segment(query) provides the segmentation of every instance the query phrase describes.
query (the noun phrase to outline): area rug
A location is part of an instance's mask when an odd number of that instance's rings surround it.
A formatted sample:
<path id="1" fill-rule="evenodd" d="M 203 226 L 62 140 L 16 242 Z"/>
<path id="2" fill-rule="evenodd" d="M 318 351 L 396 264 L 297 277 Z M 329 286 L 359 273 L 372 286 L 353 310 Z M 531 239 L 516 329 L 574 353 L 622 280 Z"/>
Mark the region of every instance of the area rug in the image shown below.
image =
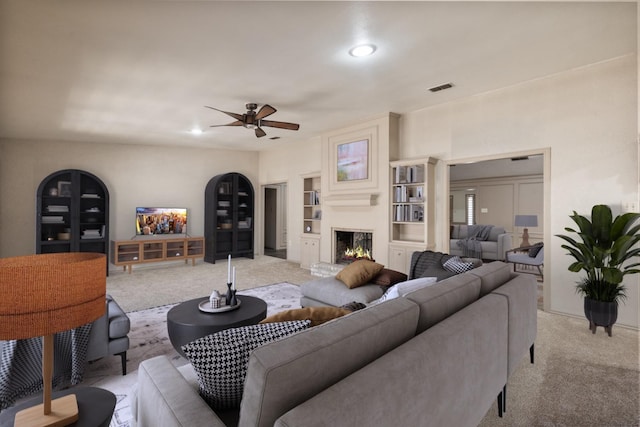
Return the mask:
<path id="1" fill-rule="evenodd" d="M 130 404 L 130 394 L 135 388 L 137 381 L 137 371 L 139 363 L 147 359 L 161 355 L 166 355 L 176 367 L 189 363 L 176 352 L 169 340 L 166 323 L 166 314 L 176 304 L 170 304 L 144 310 L 128 312 L 131 323 L 131 330 L 129 334 L 130 348 L 127 353 L 127 375 L 122 376 L 120 360 L 118 356 L 107 357 L 92 363 L 87 367 L 82 385 L 104 388 L 114 393 L 117 399 L 114 415 L 111 422 L 110 427 L 131 427 L 132 414 Z M 267 302 L 267 316 L 289 309 L 300 307 L 300 291 L 298 286 L 290 283 L 280 283 L 241 291 L 237 294 L 257 297 Z"/>

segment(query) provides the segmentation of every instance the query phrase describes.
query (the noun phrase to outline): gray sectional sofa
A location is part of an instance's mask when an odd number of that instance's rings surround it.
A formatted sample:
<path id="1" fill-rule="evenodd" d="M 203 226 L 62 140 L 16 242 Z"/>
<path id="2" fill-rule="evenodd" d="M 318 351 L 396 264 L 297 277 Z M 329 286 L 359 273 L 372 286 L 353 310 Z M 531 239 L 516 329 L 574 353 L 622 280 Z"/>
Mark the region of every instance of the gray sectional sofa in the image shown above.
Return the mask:
<path id="1" fill-rule="evenodd" d="M 368 284 L 354 288 L 349 288 L 342 282 L 334 277 L 330 276 L 309 281 L 300 285 L 302 297 L 300 302 L 302 307 L 313 307 L 332 306 L 339 307 L 352 302 L 367 304 L 381 297 L 387 288 L 372 284 Z M 444 268 L 443 264 L 455 256 L 439 252 L 429 251 L 413 252 L 410 267 L 408 280 L 424 277 L 435 277 L 439 281 L 458 274 Z M 471 260 L 475 267 L 483 264 L 481 260 Z"/>
<path id="2" fill-rule="evenodd" d="M 476 257 L 486 260 L 505 260 L 505 251 L 512 249 L 512 240 L 511 235 L 506 232 L 504 227 L 476 225 L 475 226 L 461 225 L 452 225 L 451 230 L 449 254 L 454 255 Z M 473 237 L 479 245 L 482 254 L 478 256 L 465 251 L 467 246 L 471 246 L 467 240 Z"/>
<path id="3" fill-rule="evenodd" d="M 176 369 L 164 355 L 140 363 L 137 393 L 133 405 L 138 427 L 201 426 L 349 426 L 360 425 L 427 426 L 477 426 L 489 410 L 504 410 L 508 378 L 529 351 L 533 358 L 533 344 L 536 337 L 536 283 L 534 277 L 512 273 L 507 263 L 493 262 L 465 273 L 451 277 L 402 297 L 377 304 L 257 348 L 251 355 L 240 409 L 233 414 L 215 412 L 199 397 L 197 379 L 190 364 Z"/>

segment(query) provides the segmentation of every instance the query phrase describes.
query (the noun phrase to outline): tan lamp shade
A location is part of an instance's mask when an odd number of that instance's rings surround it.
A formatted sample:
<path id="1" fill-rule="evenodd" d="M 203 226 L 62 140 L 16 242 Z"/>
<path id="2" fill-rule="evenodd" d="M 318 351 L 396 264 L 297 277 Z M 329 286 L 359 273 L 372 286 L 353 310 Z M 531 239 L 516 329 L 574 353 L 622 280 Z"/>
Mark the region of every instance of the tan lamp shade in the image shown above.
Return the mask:
<path id="1" fill-rule="evenodd" d="M 91 322 L 104 314 L 106 297 L 106 255 L 96 253 L 56 253 L 7 258 L 0 259 L 0 339 L 7 340 L 43 337 L 43 403 L 17 412 L 14 422 L 15 426 L 34 427 L 38 426 L 57 427 L 68 425 L 78 420 L 79 415 L 75 394 L 68 395 L 52 401 L 51 381 L 53 369 L 53 334 L 75 328 Z"/>
<path id="2" fill-rule="evenodd" d="M 0 258 L 0 339 L 5 340 L 37 337 L 64 331 L 89 323 L 101 316 L 105 311 L 106 283 L 106 255 L 97 253 L 56 253 L 4 258 Z"/>

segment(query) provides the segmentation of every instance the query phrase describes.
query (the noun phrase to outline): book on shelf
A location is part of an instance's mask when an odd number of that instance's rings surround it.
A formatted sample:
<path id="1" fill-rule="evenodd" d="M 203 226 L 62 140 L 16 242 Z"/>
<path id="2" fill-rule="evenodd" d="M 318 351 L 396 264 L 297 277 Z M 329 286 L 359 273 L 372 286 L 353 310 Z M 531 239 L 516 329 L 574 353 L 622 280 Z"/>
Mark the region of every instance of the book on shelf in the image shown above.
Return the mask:
<path id="1" fill-rule="evenodd" d="M 50 205 L 46 207 L 46 211 L 49 212 L 69 212 L 69 207 L 66 205 Z"/>
<path id="2" fill-rule="evenodd" d="M 46 224 L 55 223 L 64 223 L 64 217 L 62 216 L 42 216 L 42 223 L 48 223 Z"/>
<path id="3" fill-rule="evenodd" d="M 82 236 L 81 234 L 81 239 L 100 239 L 102 236 L 101 230 L 93 229 L 86 229 L 88 230 L 84 230 Z"/>
<path id="4" fill-rule="evenodd" d="M 312 205 L 319 205 L 320 203 L 320 197 L 319 192 L 315 190 L 313 190 L 306 192 L 308 193 L 307 198 L 308 196 L 307 203 L 305 204 Z"/>
<path id="5" fill-rule="evenodd" d="M 395 206 L 394 211 L 394 222 L 424 222 L 424 207 L 419 204 L 401 204 Z"/>
<path id="6" fill-rule="evenodd" d="M 394 195 L 394 202 L 401 203 L 407 202 L 408 198 L 408 190 L 406 186 L 404 185 L 398 185 L 400 186 L 395 186 Z"/>
<path id="7" fill-rule="evenodd" d="M 395 171 L 394 183 L 415 183 L 424 182 L 424 165 L 413 165 L 409 166 L 396 166 Z"/>

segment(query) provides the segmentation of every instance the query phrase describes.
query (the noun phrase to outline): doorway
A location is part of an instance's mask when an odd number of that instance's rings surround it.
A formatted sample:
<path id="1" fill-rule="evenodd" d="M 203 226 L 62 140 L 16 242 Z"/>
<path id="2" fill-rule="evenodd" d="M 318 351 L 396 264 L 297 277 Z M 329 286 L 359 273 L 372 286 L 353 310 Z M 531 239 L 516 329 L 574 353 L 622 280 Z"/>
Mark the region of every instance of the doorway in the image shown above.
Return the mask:
<path id="1" fill-rule="evenodd" d="M 287 187 L 286 183 L 264 185 L 264 240 L 264 255 L 285 259 L 287 258 L 287 251 L 286 244 L 287 240 L 286 219 L 286 193 Z"/>
<path id="2" fill-rule="evenodd" d="M 516 215 L 535 216 L 538 224 L 529 230 L 532 234 L 534 242 L 548 243 L 549 239 L 547 226 L 550 209 L 550 186 L 549 182 L 550 160 L 549 148 L 527 152 L 506 153 L 499 156 L 449 161 L 447 169 L 449 202 L 446 214 L 450 224 L 478 224 L 503 226 L 512 237 L 512 248 L 517 248 L 521 243 L 524 228 L 514 220 Z M 538 308 L 545 310 L 549 310 L 551 292 L 546 282 L 548 275 L 538 276 Z M 545 271 L 550 267 L 550 260 L 545 260 Z"/>

